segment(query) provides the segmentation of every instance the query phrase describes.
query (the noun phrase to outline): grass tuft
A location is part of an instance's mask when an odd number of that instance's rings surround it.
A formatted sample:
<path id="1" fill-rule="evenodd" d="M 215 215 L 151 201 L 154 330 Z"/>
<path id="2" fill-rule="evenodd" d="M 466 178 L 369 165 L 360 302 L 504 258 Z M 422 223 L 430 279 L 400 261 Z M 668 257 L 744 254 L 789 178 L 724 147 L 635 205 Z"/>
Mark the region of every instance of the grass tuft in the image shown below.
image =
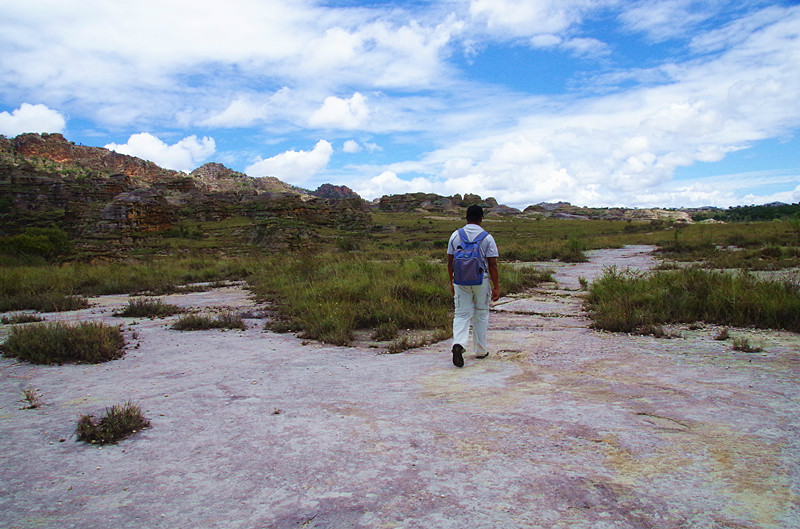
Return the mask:
<path id="1" fill-rule="evenodd" d="M 246 330 L 246 325 L 240 315 L 227 311 L 214 318 L 208 315 L 192 314 L 182 317 L 173 324 L 171 328 L 175 330 L 185 331 L 217 329 L 233 329 Z"/>
<path id="2" fill-rule="evenodd" d="M 586 305 L 595 328 L 618 332 L 634 332 L 637 328 L 663 323 L 690 323 L 700 321 L 730 326 L 767 328 L 800 331 L 800 291 L 794 283 L 761 280 L 746 272 L 733 274 L 692 268 L 672 271 L 661 271 L 651 274 L 621 270 L 613 267 L 605 270 L 604 275 L 593 282 L 587 297 Z"/>
<path id="3" fill-rule="evenodd" d="M 0 319 L 0 323 L 5 324 L 18 324 L 31 323 L 42 322 L 43 318 L 39 315 L 28 313 L 18 313 L 8 316 L 4 316 Z"/>
<path id="4" fill-rule="evenodd" d="M 714 336 L 714 339 L 718 341 L 725 341 L 731 338 L 730 333 L 728 328 L 723 328 L 723 329 L 719 331 L 717 335 Z"/>
<path id="5" fill-rule="evenodd" d="M 745 337 L 735 337 L 733 340 L 733 349 L 736 351 L 751 353 L 759 352 L 763 351 L 763 347 L 751 345 L 749 340 Z"/>
<path id="6" fill-rule="evenodd" d="M 32 324 L 24 327 L 15 327 L 0 348 L 4 356 L 16 358 L 36 364 L 89 363 L 98 363 L 117 359 L 123 356 L 125 340 L 119 327 L 93 322 L 82 322 L 72 326 L 61 322 L 49 323 Z"/>
<path id="7" fill-rule="evenodd" d="M 43 403 L 42 398 L 38 390 L 30 387 L 23 390 L 23 402 L 26 402 L 28 405 L 21 409 L 37 409 L 41 407 Z"/>
<path id="8" fill-rule="evenodd" d="M 120 311 L 114 312 L 114 316 L 119 317 L 134 317 L 161 318 L 171 316 L 183 312 L 183 309 L 174 305 L 164 303 L 162 300 L 158 299 L 155 300 L 143 298 L 138 298 L 129 300 L 127 306 Z"/>
<path id="9" fill-rule="evenodd" d="M 129 401 L 122 405 L 115 405 L 106 409 L 104 416 L 97 420 L 91 415 L 84 415 L 80 417 L 75 432 L 79 441 L 95 444 L 114 444 L 150 426 L 150 421 L 143 414 L 139 407 Z"/>

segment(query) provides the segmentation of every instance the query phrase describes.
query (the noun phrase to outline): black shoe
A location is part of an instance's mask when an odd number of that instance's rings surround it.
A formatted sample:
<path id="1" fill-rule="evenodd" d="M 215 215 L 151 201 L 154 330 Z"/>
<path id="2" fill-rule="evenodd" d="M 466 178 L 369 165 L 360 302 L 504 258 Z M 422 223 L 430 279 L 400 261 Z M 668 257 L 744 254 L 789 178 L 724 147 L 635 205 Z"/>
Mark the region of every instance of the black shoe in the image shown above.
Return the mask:
<path id="1" fill-rule="evenodd" d="M 453 364 L 458 367 L 463 367 L 464 363 L 462 353 L 464 352 L 464 348 L 460 344 L 456 344 L 452 346 L 453 360 Z"/>
<path id="2" fill-rule="evenodd" d="M 482 359 L 485 358 L 489 356 L 489 352 L 487 351 L 485 354 L 481 355 L 476 355 L 477 360 L 478 359 Z"/>

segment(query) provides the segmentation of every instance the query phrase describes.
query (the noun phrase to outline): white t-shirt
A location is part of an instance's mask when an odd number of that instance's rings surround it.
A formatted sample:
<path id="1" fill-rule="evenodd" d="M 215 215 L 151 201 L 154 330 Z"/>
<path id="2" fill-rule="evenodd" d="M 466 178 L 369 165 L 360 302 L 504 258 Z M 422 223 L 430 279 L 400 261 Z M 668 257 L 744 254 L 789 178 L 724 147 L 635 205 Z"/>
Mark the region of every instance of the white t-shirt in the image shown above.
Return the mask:
<path id="1" fill-rule="evenodd" d="M 484 277 L 488 272 L 488 264 L 485 258 L 494 257 L 499 257 L 499 252 L 495 241 L 492 235 L 488 234 L 483 240 L 480 245 L 480 251 L 482 259 L 482 267 L 484 271 Z M 466 224 L 463 228 L 470 241 L 472 241 L 484 230 L 480 225 L 474 224 Z M 457 247 L 461 242 L 461 239 L 457 229 L 451 236 L 448 243 L 447 254 L 453 255 Z"/>

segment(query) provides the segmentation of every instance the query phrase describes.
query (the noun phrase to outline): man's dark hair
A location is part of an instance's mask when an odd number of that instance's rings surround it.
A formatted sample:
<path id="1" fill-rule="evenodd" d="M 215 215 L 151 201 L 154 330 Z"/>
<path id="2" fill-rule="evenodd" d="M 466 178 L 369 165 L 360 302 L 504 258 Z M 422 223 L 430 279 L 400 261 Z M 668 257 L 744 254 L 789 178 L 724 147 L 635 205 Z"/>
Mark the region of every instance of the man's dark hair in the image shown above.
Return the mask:
<path id="1" fill-rule="evenodd" d="M 472 205 L 467 208 L 466 216 L 466 220 L 469 222 L 481 221 L 483 217 L 483 210 L 480 206 L 476 205 Z"/>

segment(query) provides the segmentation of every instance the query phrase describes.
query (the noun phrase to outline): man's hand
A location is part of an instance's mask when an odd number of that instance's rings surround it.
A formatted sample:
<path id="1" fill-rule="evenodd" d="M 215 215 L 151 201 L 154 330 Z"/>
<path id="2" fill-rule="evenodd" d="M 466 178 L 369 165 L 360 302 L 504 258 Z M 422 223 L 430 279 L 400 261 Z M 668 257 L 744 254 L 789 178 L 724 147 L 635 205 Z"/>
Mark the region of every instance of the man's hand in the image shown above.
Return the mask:
<path id="1" fill-rule="evenodd" d="M 500 297 L 499 276 L 498 257 L 489 257 L 487 260 L 488 264 L 489 274 L 492 286 L 492 293 L 491 300 L 495 303 Z"/>

